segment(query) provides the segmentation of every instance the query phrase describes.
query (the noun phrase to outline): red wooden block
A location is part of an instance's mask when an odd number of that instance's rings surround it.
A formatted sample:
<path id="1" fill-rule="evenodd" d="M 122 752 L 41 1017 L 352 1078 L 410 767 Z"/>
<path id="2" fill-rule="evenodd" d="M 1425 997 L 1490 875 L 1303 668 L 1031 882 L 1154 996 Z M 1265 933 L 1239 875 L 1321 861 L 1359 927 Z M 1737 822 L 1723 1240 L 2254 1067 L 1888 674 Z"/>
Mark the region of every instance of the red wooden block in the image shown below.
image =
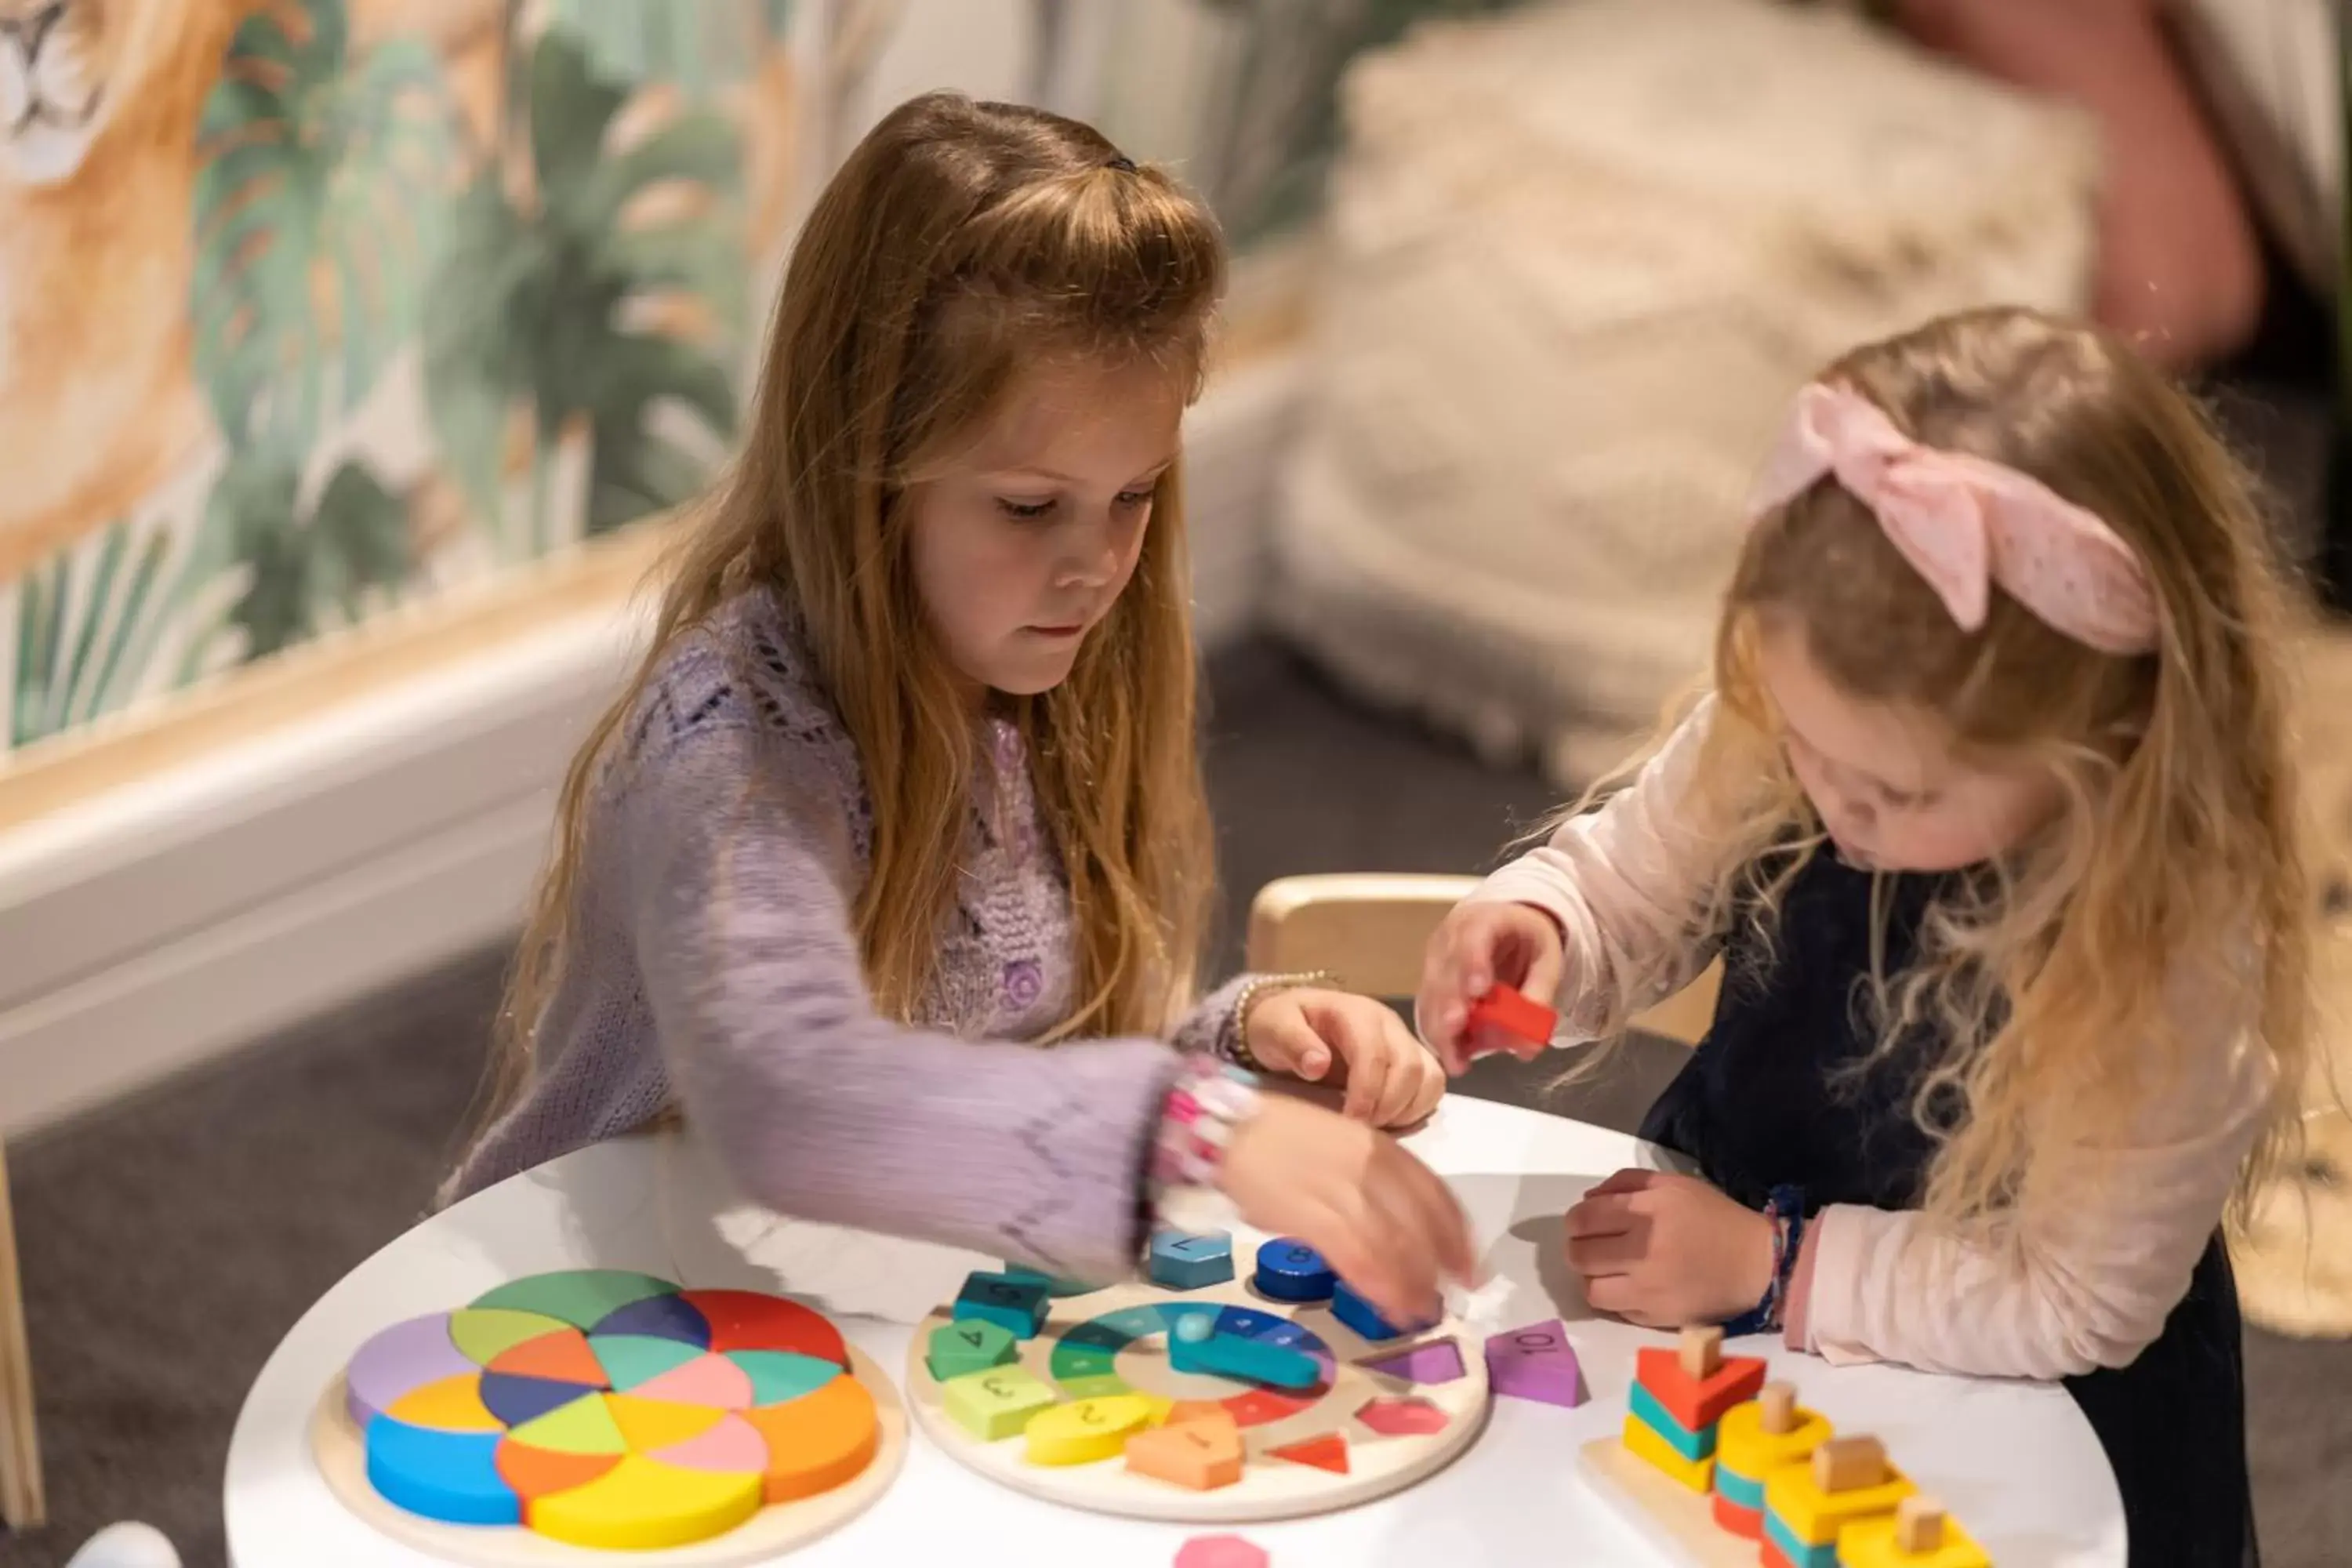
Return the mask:
<path id="1" fill-rule="evenodd" d="M 1711 1495 L 1712 1512 L 1717 1523 L 1728 1532 L 1748 1540 L 1759 1541 L 1764 1537 L 1763 1514 L 1761 1510 L 1744 1508 L 1719 1492 Z"/>
<path id="2" fill-rule="evenodd" d="M 1343 1433 L 1330 1432 L 1281 1447 L 1269 1450 L 1271 1457 L 1340 1474 L 1350 1473 L 1349 1448 Z"/>
<path id="3" fill-rule="evenodd" d="M 1528 998 L 1510 986 L 1496 984 L 1469 1008 L 1467 1025 L 1472 1057 L 1505 1050 L 1526 1060 L 1548 1046 L 1558 1023 L 1555 1011 Z"/>
<path id="4" fill-rule="evenodd" d="M 1790 1560 L 1768 1534 L 1762 1538 L 1760 1545 L 1760 1559 L 1763 1568 L 1795 1568 Z"/>
<path id="5" fill-rule="evenodd" d="M 1731 1407 L 1756 1397 L 1766 1377 L 1767 1363 L 1760 1358 L 1725 1357 L 1717 1372 L 1705 1380 L 1694 1379 L 1682 1368 L 1676 1348 L 1643 1348 L 1637 1353 L 1637 1380 L 1687 1431 L 1696 1433 L 1714 1426 Z"/>

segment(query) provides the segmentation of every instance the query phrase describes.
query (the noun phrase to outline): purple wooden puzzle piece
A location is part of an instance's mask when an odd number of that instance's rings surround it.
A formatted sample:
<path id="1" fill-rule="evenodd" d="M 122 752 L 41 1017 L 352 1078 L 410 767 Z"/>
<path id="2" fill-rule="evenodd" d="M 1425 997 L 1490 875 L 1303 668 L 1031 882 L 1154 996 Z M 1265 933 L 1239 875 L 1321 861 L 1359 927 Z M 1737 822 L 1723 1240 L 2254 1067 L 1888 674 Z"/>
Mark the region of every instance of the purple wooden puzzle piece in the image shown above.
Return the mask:
<path id="1" fill-rule="evenodd" d="M 481 1371 L 478 1365 L 457 1351 L 450 1337 L 450 1313 L 443 1312 L 397 1324 L 371 1338 L 352 1357 L 346 1372 L 347 1410 L 362 1428 L 408 1393 L 446 1378 Z"/>
<path id="2" fill-rule="evenodd" d="M 1460 1346 L 1451 1339 L 1433 1340 L 1401 1352 L 1359 1363 L 1368 1370 L 1419 1385 L 1433 1385 L 1458 1380 L 1467 1373 Z"/>
<path id="3" fill-rule="evenodd" d="M 1586 1397 L 1579 1363 L 1562 1321 L 1555 1320 L 1490 1336 L 1485 1351 L 1491 1387 L 1495 1393 L 1570 1407 L 1581 1405 Z"/>

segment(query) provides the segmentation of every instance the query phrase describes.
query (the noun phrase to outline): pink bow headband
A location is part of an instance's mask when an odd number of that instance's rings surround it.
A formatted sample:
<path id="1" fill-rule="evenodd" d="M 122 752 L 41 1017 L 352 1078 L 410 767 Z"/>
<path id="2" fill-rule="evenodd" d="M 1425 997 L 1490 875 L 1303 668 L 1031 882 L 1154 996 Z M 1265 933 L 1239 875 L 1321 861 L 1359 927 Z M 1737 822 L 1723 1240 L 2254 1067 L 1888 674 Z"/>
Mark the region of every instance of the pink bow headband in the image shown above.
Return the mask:
<path id="1" fill-rule="evenodd" d="M 1972 632 L 1985 624 L 1991 584 L 1996 583 L 2045 624 L 2090 647 L 2118 656 L 2146 654 L 2158 646 L 2156 601 L 2146 573 L 2135 552 L 2101 520 L 2022 472 L 1986 459 L 1921 445 L 1902 434 L 1879 406 L 1851 389 L 1815 382 L 1799 395 L 1790 426 L 1762 472 L 1749 511 L 1753 518 L 1788 502 L 1827 475 L 1869 508 L 1900 553 L 1934 589 L 1958 626 Z"/>

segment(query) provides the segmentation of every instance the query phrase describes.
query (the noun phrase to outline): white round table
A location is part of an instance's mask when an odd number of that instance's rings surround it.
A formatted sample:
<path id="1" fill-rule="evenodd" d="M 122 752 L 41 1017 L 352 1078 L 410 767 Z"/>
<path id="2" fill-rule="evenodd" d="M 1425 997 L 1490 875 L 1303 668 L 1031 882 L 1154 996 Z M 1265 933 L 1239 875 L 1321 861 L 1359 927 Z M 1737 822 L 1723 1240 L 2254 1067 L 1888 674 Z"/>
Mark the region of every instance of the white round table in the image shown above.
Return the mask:
<path id="1" fill-rule="evenodd" d="M 429 1562 L 347 1512 L 313 1463 L 307 1432 L 321 1392 L 366 1338 L 392 1322 L 459 1305 L 494 1286 L 533 1272 L 583 1268 L 637 1269 L 703 1287 L 762 1289 L 798 1295 L 833 1314 L 849 1339 L 900 1377 L 913 1325 L 988 1258 L 783 1219 L 735 1200 L 690 1137 L 665 1133 L 597 1145 L 504 1183 L 419 1225 L 352 1271 L 302 1318 L 267 1363 L 241 1411 L 226 1472 L 228 1553 L 236 1568 L 415 1568 Z M 1282 1567 L 1661 1563 L 1580 1472 L 1576 1449 L 1622 1422 L 1635 1347 L 1664 1338 L 1590 1313 L 1563 1262 L 1559 1217 L 1587 1185 L 1623 1165 L 1660 1163 L 1659 1154 L 1623 1134 L 1456 1095 L 1407 1143 L 1453 1183 L 1486 1246 L 1486 1265 L 1514 1287 L 1497 1329 L 1566 1317 L 1591 1397 L 1575 1411 L 1503 1396 L 1480 1440 L 1453 1467 L 1394 1497 L 1334 1516 L 1242 1527 Z M 2004 1568 L 2089 1568 L 2125 1563 L 2125 1531 L 2115 1481 L 2091 1430 L 2060 1387 L 1938 1377 L 1883 1365 L 1834 1369 L 1761 1339 L 1736 1342 L 1740 1353 L 1765 1354 L 1842 1430 L 1874 1432 L 1919 1484 L 1944 1500 Z M 961 1568 L 1037 1568 L 1045 1563 L 1165 1564 L 1195 1530 L 1087 1514 L 1028 1499 L 972 1474 L 916 1432 L 902 1477 L 866 1515 L 793 1556 L 794 1568 L 951 1560 Z"/>

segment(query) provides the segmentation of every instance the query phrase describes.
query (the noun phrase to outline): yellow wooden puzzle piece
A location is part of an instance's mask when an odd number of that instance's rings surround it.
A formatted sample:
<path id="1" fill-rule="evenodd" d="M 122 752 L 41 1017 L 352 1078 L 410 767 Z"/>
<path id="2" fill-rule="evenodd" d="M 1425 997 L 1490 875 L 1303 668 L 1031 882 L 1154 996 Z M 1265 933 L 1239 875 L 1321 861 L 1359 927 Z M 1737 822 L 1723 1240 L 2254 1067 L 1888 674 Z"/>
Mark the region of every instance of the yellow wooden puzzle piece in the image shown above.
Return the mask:
<path id="1" fill-rule="evenodd" d="M 693 1471 L 638 1455 L 628 1455 L 602 1478 L 579 1488 L 530 1501 L 530 1524 L 538 1533 L 577 1545 L 611 1551 L 643 1551 L 686 1545 L 710 1539 L 751 1519 L 762 1506 L 761 1479 L 755 1474 Z"/>
<path id="2" fill-rule="evenodd" d="M 1990 1559 L 1984 1550 L 1945 1514 L 1939 1505 L 1916 1494 L 1899 1506 L 1896 1514 L 1855 1522 L 1839 1532 L 1837 1556 L 1841 1568 L 1990 1568 Z"/>
<path id="3" fill-rule="evenodd" d="M 1627 1450 L 1695 1492 L 1706 1494 L 1711 1488 L 1715 1459 L 1691 1460 L 1681 1454 L 1637 1416 L 1629 1414 L 1624 1423 L 1623 1442 Z"/>
<path id="4" fill-rule="evenodd" d="M 506 1424 L 486 1408 L 481 1397 L 479 1374 L 468 1373 L 439 1380 L 415 1390 L 394 1402 L 384 1414 L 407 1425 L 436 1431 L 457 1433 L 501 1432 Z"/>
<path id="5" fill-rule="evenodd" d="M 1840 1531 L 1854 1522 L 1882 1515 L 1891 1516 L 1902 1500 L 1917 1490 L 1914 1484 L 1890 1465 L 1885 1468 L 1886 1479 L 1877 1485 L 1832 1493 L 1822 1490 L 1811 1468 L 1794 1464 L 1776 1471 L 1765 1479 L 1767 1506 L 1799 1543 L 1809 1546 L 1834 1545 L 1840 1539 Z"/>
<path id="6" fill-rule="evenodd" d="M 1129 1437 L 1150 1427 L 1158 1413 L 1152 1402 L 1140 1395 L 1124 1394 L 1083 1400 L 1040 1413 L 1027 1424 L 1024 1458 L 1030 1464 L 1067 1467 L 1118 1457 Z"/>
<path id="7" fill-rule="evenodd" d="M 1833 1432 L 1827 1419 L 1811 1411 L 1796 1410 L 1794 1426 L 1785 1433 L 1771 1433 L 1763 1429 L 1763 1406 L 1757 1401 L 1738 1405 L 1725 1415 L 1717 1429 L 1716 1458 L 1719 1463 L 1738 1475 L 1760 1479 L 1783 1466 L 1803 1462 Z"/>

